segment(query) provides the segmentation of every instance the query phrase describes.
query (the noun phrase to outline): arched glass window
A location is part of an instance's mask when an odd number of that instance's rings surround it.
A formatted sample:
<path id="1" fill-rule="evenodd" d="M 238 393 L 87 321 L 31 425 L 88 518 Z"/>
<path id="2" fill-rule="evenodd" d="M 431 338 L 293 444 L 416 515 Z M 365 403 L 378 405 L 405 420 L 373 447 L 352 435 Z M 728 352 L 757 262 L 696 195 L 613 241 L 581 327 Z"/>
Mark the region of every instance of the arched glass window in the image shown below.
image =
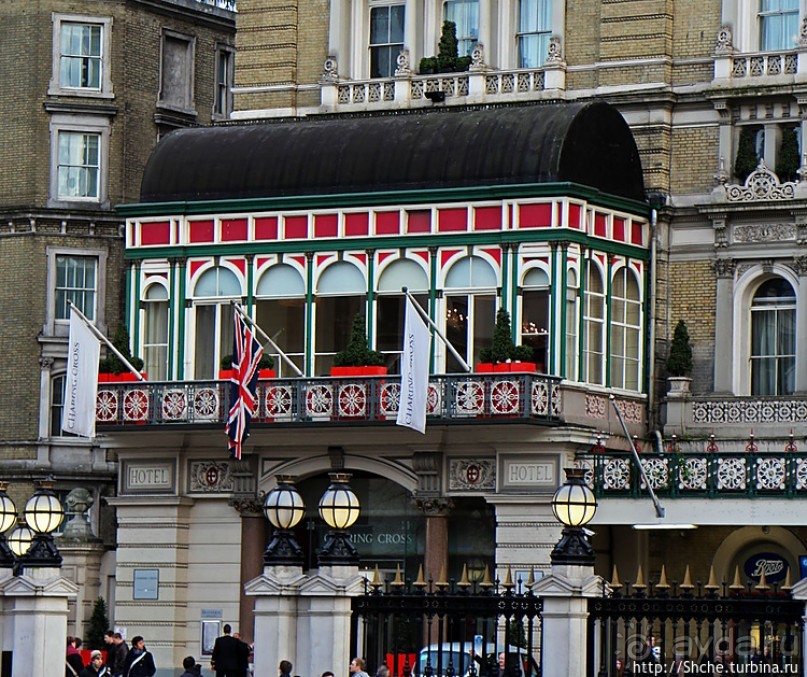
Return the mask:
<path id="1" fill-rule="evenodd" d="M 445 323 L 445 333 L 447 338 L 458 352 L 471 366 L 478 361 L 479 350 L 491 346 L 495 321 L 497 276 L 492 266 L 479 256 L 463 257 L 453 265 L 446 276 L 445 289 L 446 314 Z M 446 356 L 446 373 L 462 372 L 462 368 L 454 356 L 449 353 Z"/>
<path id="2" fill-rule="evenodd" d="M 376 348 L 388 356 L 387 364 L 389 373 L 399 373 L 400 367 L 399 363 L 403 340 L 405 301 L 405 296 L 401 291 L 402 287 L 407 287 L 424 310 L 428 310 L 428 296 L 429 284 L 427 275 L 422 266 L 410 259 L 398 259 L 387 266 L 380 275 L 378 282 L 378 293 L 376 303 Z"/>
<path id="3" fill-rule="evenodd" d="M 586 267 L 586 282 L 584 298 L 584 369 L 583 380 L 592 384 L 604 385 L 605 329 L 605 298 L 603 278 L 595 262 L 588 260 Z"/>
<path id="4" fill-rule="evenodd" d="M 763 283 L 754 295 L 751 307 L 751 395 L 770 396 L 791 394 L 795 391 L 796 313 L 796 297 L 792 287 L 785 279 L 775 278 Z"/>
<path id="5" fill-rule="evenodd" d="M 545 372 L 548 364 L 549 319 L 550 299 L 550 283 L 549 278 L 545 271 L 539 268 L 533 268 L 525 274 L 522 284 L 521 329 L 521 343 L 532 347 L 534 351 L 534 359 L 540 372 Z"/>
<path id="6" fill-rule="evenodd" d="M 152 284 L 147 288 L 143 304 L 145 312 L 144 325 L 143 348 L 144 368 L 150 381 L 162 381 L 167 379 L 168 373 L 169 308 L 167 288 L 160 284 Z"/>
<path id="7" fill-rule="evenodd" d="M 223 358 L 233 352 L 233 311 L 229 300 L 240 299 L 242 292 L 241 286 L 235 274 L 226 268 L 214 267 L 204 272 L 196 283 L 193 296 L 195 313 L 195 344 L 194 377 L 199 380 L 216 378 Z"/>
<path id="8" fill-rule="evenodd" d="M 314 369 L 316 374 L 327 374 L 333 362 L 333 355 L 346 347 L 349 341 L 353 321 L 357 313 L 366 313 L 366 302 L 367 284 L 361 271 L 353 264 L 346 262 L 337 262 L 327 267 L 321 275 L 316 288 L 315 313 Z"/>
<path id="9" fill-rule="evenodd" d="M 567 272 L 565 311 L 566 336 L 565 377 L 575 381 L 578 377 L 578 350 L 579 342 L 578 338 L 579 306 L 579 286 L 577 272 L 570 267 Z"/>
<path id="10" fill-rule="evenodd" d="M 305 283 L 299 271 L 291 265 L 282 263 L 270 267 L 261 276 L 256 288 L 256 322 L 292 360 L 300 369 L 304 371 L 305 331 Z M 275 368 L 280 376 L 296 376 L 278 356 L 274 354 L 275 360 Z M 266 351 L 272 351 L 268 345 Z"/>
<path id="11" fill-rule="evenodd" d="M 612 282 L 611 299 L 611 331 L 610 380 L 613 387 L 639 391 L 640 358 L 641 308 L 639 285 L 635 275 L 628 267 L 622 267 L 615 274 Z"/>

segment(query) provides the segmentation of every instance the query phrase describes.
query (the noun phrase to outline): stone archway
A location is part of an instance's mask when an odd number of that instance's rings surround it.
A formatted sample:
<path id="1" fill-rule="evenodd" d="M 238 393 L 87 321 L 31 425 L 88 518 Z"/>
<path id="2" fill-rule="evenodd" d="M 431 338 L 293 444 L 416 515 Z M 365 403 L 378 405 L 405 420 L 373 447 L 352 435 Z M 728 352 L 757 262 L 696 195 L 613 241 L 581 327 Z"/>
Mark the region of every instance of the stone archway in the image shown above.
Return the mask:
<path id="1" fill-rule="evenodd" d="M 716 550 L 712 562 L 718 582 L 723 579 L 733 581 L 736 560 L 743 552 L 749 552 L 757 547 L 763 550 L 766 546 L 778 550 L 782 550 L 789 555 L 788 560 L 794 582 L 799 579 L 798 562 L 798 556 L 805 551 L 805 545 L 793 532 L 786 528 L 777 526 L 748 526 L 737 529 L 727 536 Z"/>

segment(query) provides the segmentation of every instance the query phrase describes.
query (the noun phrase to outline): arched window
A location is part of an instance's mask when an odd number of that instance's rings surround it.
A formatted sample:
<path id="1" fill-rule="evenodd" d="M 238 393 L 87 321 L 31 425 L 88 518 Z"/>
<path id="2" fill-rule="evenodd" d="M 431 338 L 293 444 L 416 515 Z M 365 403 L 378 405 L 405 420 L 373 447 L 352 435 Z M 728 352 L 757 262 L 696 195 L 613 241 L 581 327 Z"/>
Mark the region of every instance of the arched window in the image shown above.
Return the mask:
<path id="1" fill-rule="evenodd" d="M 584 298 L 584 368 L 583 381 L 593 384 L 604 385 L 605 329 L 605 298 L 603 278 L 599 268 L 594 261 L 588 260 L 586 267 L 586 282 Z"/>
<path id="2" fill-rule="evenodd" d="M 61 427 L 64 406 L 65 374 L 59 374 L 51 378 L 51 396 L 50 419 L 50 427 L 49 434 L 52 437 L 67 436 L 75 436 L 71 433 L 62 431 Z"/>
<path id="3" fill-rule="evenodd" d="M 316 289 L 315 310 L 315 319 L 314 364 L 315 374 L 327 374 L 332 364 L 334 354 L 345 348 L 349 341 L 353 321 L 357 313 L 366 313 L 366 302 L 367 284 L 361 271 L 353 264 L 346 262 L 337 262 L 327 267 L 320 276 Z"/>
<path id="4" fill-rule="evenodd" d="M 194 378 L 199 379 L 216 379 L 223 356 L 232 354 L 233 346 L 233 311 L 229 300 L 239 300 L 242 294 L 241 286 L 235 274 L 227 268 L 215 267 L 204 272 L 196 283 L 193 295 L 195 314 L 195 337 Z"/>
<path id="5" fill-rule="evenodd" d="M 751 308 L 751 395 L 770 396 L 792 394 L 795 389 L 796 315 L 796 298 L 792 286 L 783 278 L 774 278 L 763 283 L 753 296 Z"/>
<path id="6" fill-rule="evenodd" d="M 281 263 L 270 267 L 261 276 L 256 288 L 256 322 L 293 361 L 300 369 L 304 371 L 305 333 L 305 283 L 299 271 L 291 265 Z M 275 355 L 275 368 L 280 376 L 296 376 L 295 372 L 287 372 L 288 366 Z"/>
<path id="7" fill-rule="evenodd" d="M 540 372 L 545 372 L 548 364 L 549 319 L 550 299 L 550 285 L 549 278 L 545 271 L 539 268 L 532 268 L 525 275 L 522 283 L 521 324 L 521 343 L 532 347 L 534 351 L 534 359 Z"/>
<path id="8" fill-rule="evenodd" d="M 169 307 L 168 298 L 168 291 L 163 285 L 154 283 L 148 287 L 143 302 L 145 312 L 144 325 L 143 348 L 144 369 L 148 375 L 149 380 L 156 381 L 167 380 L 168 372 Z"/>
<path id="9" fill-rule="evenodd" d="M 387 365 L 389 373 L 398 373 L 403 340 L 405 301 L 405 296 L 401 291 L 402 287 L 407 287 L 424 310 L 428 310 L 428 298 L 429 282 L 424 268 L 414 261 L 407 259 L 398 259 L 387 266 L 379 276 L 375 323 L 376 331 L 376 348 L 388 355 Z"/>
<path id="10" fill-rule="evenodd" d="M 479 350 L 491 346 L 495 320 L 497 276 L 492 266 L 479 256 L 463 257 L 453 265 L 448 272 L 445 283 L 445 299 L 446 307 L 445 330 L 446 337 L 458 352 L 471 366 L 478 361 Z M 446 373 L 454 373 L 463 371 L 455 357 L 449 353 L 446 357 Z"/>
<path id="11" fill-rule="evenodd" d="M 614 274 L 611 293 L 610 360 L 610 386 L 632 390 L 639 390 L 640 360 L 641 308 L 639 285 L 635 274 L 628 267 L 622 267 Z"/>
<path id="12" fill-rule="evenodd" d="M 579 341 L 578 337 L 579 299 L 579 285 L 577 272 L 570 267 L 567 271 L 565 310 L 566 316 L 565 321 L 566 327 L 565 378 L 576 381 L 578 377 L 578 351 Z"/>

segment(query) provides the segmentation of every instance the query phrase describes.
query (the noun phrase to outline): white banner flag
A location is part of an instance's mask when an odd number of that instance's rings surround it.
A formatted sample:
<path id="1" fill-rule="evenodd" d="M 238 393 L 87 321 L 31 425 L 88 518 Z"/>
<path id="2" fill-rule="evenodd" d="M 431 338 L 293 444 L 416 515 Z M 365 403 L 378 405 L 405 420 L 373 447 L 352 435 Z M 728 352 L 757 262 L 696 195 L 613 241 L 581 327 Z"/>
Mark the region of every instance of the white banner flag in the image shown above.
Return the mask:
<path id="1" fill-rule="evenodd" d="M 413 429 L 425 434 L 428 384 L 429 380 L 430 345 L 430 333 L 427 326 L 413 305 L 414 301 L 407 297 L 405 313 L 404 336 L 401 360 L 401 383 L 399 409 L 396 423 Z"/>
<path id="2" fill-rule="evenodd" d="M 100 342 L 85 324 L 75 311 L 71 308 L 68 345 L 67 372 L 61 430 L 90 438 L 95 436 L 96 404 L 100 350 Z"/>

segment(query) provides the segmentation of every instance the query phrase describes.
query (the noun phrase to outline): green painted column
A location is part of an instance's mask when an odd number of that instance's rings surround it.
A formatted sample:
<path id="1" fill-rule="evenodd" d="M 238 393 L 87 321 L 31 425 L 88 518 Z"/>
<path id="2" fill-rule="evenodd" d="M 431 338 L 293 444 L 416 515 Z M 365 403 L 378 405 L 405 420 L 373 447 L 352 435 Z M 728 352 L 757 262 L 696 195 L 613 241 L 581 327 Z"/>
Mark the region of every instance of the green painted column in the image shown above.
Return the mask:
<path id="1" fill-rule="evenodd" d="M 604 366 L 605 371 L 604 380 L 606 387 L 611 387 L 610 369 L 611 353 L 611 312 L 612 310 L 611 303 L 613 256 L 609 254 L 607 259 L 606 276 L 607 274 L 606 285 L 606 299 L 605 297 L 606 311 L 605 326 L 604 328 L 606 339 Z"/>
<path id="2" fill-rule="evenodd" d="M 169 289 L 169 295 L 168 302 L 169 306 L 168 325 L 168 354 L 167 377 L 170 380 L 174 378 L 174 371 L 176 343 L 175 337 L 176 323 L 176 319 L 175 315 L 177 311 L 175 295 L 174 291 L 176 286 L 176 258 L 171 257 L 169 260 L 168 285 Z"/>
<path id="3" fill-rule="evenodd" d="M 585 297 L 588 265 L 590 250 L 581 249 L 579 291 L 580 307 L 578 317 L 578 368 L 579 380 L 583 381 L 584 375 L 585 318 Z"/>
<path id="4" fill-rule="evenodd" d="M 560 282 L 561 273 L 559 269 L 557 250 L 557 244 L 553 242 L 549 244 L 551 248 L 550 264 L 551 268 L 550 291 L 550 300 L 552 311 L 550 315 L 550 333 L 549 352 L 547 369 L 548 373 L 557 373 L 563 375 L 562 364 L 557 364 L 559 370 L 555 371 L 556 361 L 556 354 L 562 360 L 565 353 L 564 342 L 558 341 L 559 327 L 562 332 L 565 325 L 563 318 L 563 313 L 558 313 L 559 304 Z"/>
<path id="5" fill-rule="evenodd" d="M 430 271 L 429 306 L 428 310 L 430 319 L 440 326 L 436 319 L 437 281 L 438 261 L 437 255 L 438 251 L 436 247 L 430 247 L 429 250 Z M 435 374 L 435 347 L 437 339 L 431 341 L 430 362 L 430 373 Z"/>
<path id="6" fill-rule="evenodd" d="M 254 255 L 252 254 L 245 255 L 246 265 L 246 274 L 247 294 L 246 309 L 251 318 L 254 301 Z"/>
<path id="7" fill-rule="evenodd" d="M 374 297 L 375 252 L 374 250 L 367 250 L 368 261 L 367 268 L 368 273 L 367 286 L 367 321 L 366 323 L 368 335 L 368 345 L 374 347 L 375 322 L 374 321 L 375 314 Z"/>
<path id="8" fill-rule="evenodd" d="M 506 309 L 512 318 L 512 314 L 508 302 L 510 297 L 509 288 L 509 244 L 506 243 L 501 245 L 500 249 L 501 253 L 501 307 Z"/>
<path id="9" fill-rule="evenodd" d="M 305 360 L 304 371 L 305 375 L 309 375 L 313 373 L 313 307 L 314 302 L 313 285 L 313 260 L 314 256 L 313 252 L 306 252 L 307 267 L 306 276 L 306 311 Z"/>
<path id="10" fill-rule="evenodd" d="M 176 270 L 179 284 L 179 297 L 177 300 L 178 333 L 177 331 L 177 380 L 184 381 L 184 363 L 185 343 L 186 339 L 185 334 L 186 306 L 186 269 L 187 257 L 182 257 L 177 259 L 177 266 Z"/>
<path id="11" fill-rule="evenodd" d="M 140 302 L 141 276 L 140 273 L 141 263 L 137 261 L 132 264 L 130 268 L 131 281 L 130 279 L 131 293 L 131 309 L 130 316 L 133 329 L 132 336 L 132 353 L 137 356 L 142 352 L 140 344 L 141 325 Z"/>
<path id="12" fill-rule="evenodd" d="M 518 251 L 518 243 L 510 244 L 510 268 L 511 274 L 510 278 L 511 292 L 511 303 L 510 311 L 513 339 L 516 344 L 520 344 L 520 333 L 521 319 L 518 315 L 519 281 L 520 269 Z"/>
<path id="13" fill-rule="evenodd" d="M 567 358 L 566 337 L 568 328 L 566 316 L 568 289 L 568 243 L 560 243 L 560 293 L 558 294 L 560 325 L 559 339 L 560 357 L 560 367 L 559 372 L 562 378 L 567 378 L 566 367 Z"/>

